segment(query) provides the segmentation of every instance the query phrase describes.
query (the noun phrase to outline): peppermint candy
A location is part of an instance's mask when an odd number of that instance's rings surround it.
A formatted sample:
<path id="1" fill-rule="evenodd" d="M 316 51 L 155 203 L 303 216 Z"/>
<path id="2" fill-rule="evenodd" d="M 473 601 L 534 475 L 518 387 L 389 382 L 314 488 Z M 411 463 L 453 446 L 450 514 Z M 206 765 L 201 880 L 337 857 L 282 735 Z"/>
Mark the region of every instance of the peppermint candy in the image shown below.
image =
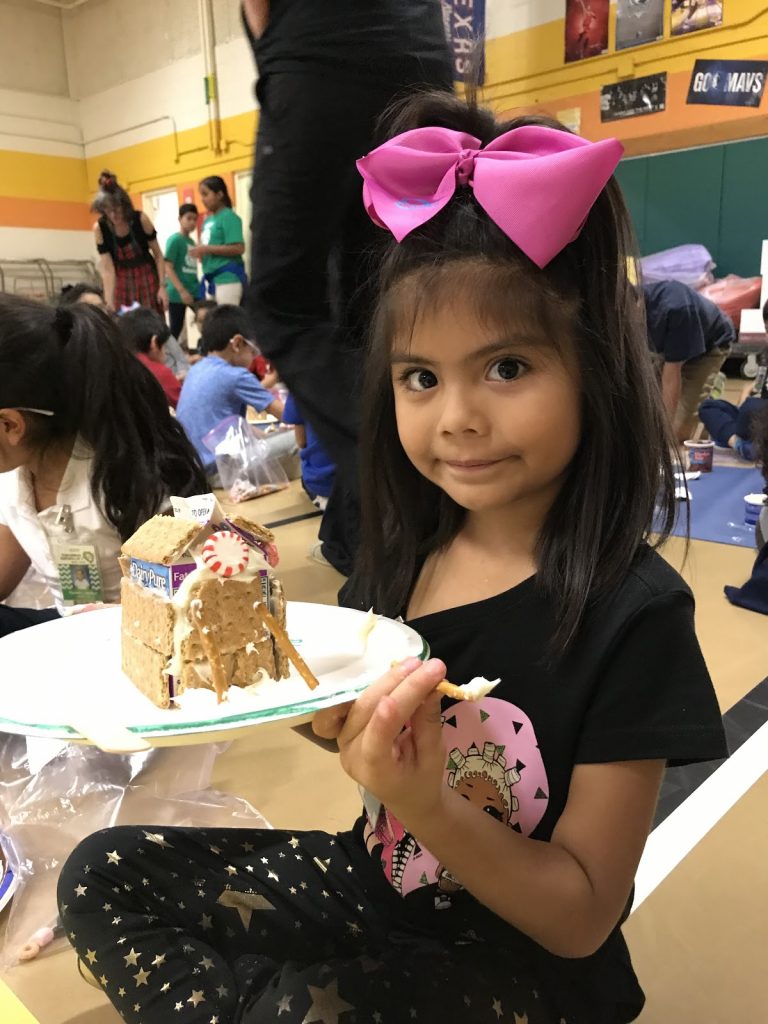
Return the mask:
<path id="1" fill-rule="evenodd" d="M 244 540 L 237 534 L 231 531 L 220 531 L 210 536 L 202 548 L 202 559 L 205 566 L 215 574 L 227 578 L 237 575 L 244 571 L 249 561 L 250 551 Z"/>

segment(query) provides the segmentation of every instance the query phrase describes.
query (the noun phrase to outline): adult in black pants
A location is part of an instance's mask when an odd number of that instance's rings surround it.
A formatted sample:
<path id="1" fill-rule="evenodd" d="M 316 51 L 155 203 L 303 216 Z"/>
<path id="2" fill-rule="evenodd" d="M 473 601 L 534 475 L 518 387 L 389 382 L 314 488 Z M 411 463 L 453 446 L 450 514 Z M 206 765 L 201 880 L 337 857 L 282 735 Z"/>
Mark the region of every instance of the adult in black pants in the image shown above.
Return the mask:
<path id="1" fill-rule="evenodd" d="M 377 231 L 362 207 L 362 186 L 354 161 L 376 146 L 376 123 L 397 97 L 418 87 L 451 89 L 451 71 L 439 0 L 244 0 L 244 16 L 260 75 L 256 90 L 261 109 L 257 138 L 252 193 L 252 269 L 246 304 L 253 317 L 259 347 L 276 367 L 337 466 L 336 482 L 320 531 L 323 555 L 343 574 L 350 571 L 357 535 L 357 473 L 356 458 L 359 378 L 371 296 L 368 283 L 375 265 Z"/>

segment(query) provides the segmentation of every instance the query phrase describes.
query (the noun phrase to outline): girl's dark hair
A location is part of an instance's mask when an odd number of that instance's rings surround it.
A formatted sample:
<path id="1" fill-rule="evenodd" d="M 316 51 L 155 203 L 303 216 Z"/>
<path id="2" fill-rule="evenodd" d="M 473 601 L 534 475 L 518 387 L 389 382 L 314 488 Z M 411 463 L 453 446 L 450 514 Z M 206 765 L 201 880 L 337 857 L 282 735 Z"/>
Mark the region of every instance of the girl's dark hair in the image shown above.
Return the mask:
<path id="1" fill-rule="evenodd" d="M 198 214 L 198 210 L 196 205 L 192 203 L 182 203 L 179 208 L 179 218 L 180 218 L 187 214 L 191 213 Z"/>
<path id="2" fill-rule="evenodd" d="M 243 308 L 234 305 L 224 304 L 217 306 L 208 313 L 202 325 L 200 347 L 203 355 L 213 351 L 223 351 L 236 334 L 247 338 L 253 333 L 251 321 Z"/>
<path id="3" fill-rule="evenodd" d="M 117 178 L 112 172 L 104 170 L 98 178 L 99 191 L 93 201 L 91 208 L 92 212 L 97 212 L 104 216 L 108 210 L 117 206 L 121 208 L 125 219 L 130 222 L 135 211 L 129 195 L 118 183 Z"/>
<path id="4" fill-rule="evenodd" d="M 440 213 L 398 245 L 391 241 L 379 267 L 379 302 L 373 320 L 361 408 L 365 409 L 361 434 L 362 526 L 359 559 L 345 598 L 390 616 L 403 614 L 423 560 L 448 545 L 461 529 L 466 511 L 412 467 L 398 438 L 389 356 L 394 338 L 407 341 L 420 317 L 458 297 L 492 328 L 519 332 L 520 325 L 535 325 L 545 345 L 552 345 L 574 369 L 574 385 L 581 393 L 581 439 L 560 491 L 542 525 L 536 546 L 537 586 L 552 600 L 557 623 L 552 652 L 562 652 L 573 638 L 589 603 L 620 583 L 650 533 L 656 504 L 660 507 L 654 527 L 659 543 L 669 534 L 675 519 L 674 479 L 667 422 L 650 363 L 643 311 L 627 278 L 627 256 L 634 251 L 630 221 L 618 184 L 612 178 L 594 205 L 578 238 L 543 270 L 539 270 L 478 206 L 471 188 L 460 188 Z M 467 133 L 487 144 L 503 133 L 526 124 L 568 130 L 548 117 L 524 116 L 498 124 L 491 113 L 440 92 L 413 97 L 394 110 L 389 135 L 425 126 L 439 126 Z"/>
<path id="5" fill-rule="evenodd" d="M 97 296 L 103 300 L 104 296 L 103 289 L 97 285 L 83 282 L 72 285 L 66 285 L 62 288 L 56 304 L 60 306 L 65 306 L 78 304 L 83 295 L 93 295 Z"/>
<path id="6" fill-rule="evenodd" d="M 0 408 L 52 410 L 53 417 L 25 412 L 28 444 L 38 450 L 78 437 L 93 456 L 92 495 L 124 541 L 143 523 L 161 510 L 170 495 L 188 496 L 209 490 L 199 458 L 178 421 L 169 414 L 167 400 L 157 381 L 124 346 L 113 319 L 97 307 L 82 304 L 55 309 L 17 296 L 0 294 Z"/>
<path id="7" fill-rule="evenodd" d="M 219 176 L 210 176 L 203 179 L 200 183 L 201 186 L 205 186 L 208 190 L 223 195 L 223 202 L 227 207 L 232 208 L 233 204 L 229 194 L 228 187 L 224 179 Z"/>
<path id="8" fill-rule="evenodd" d="M 118 327 L 121 338 L 129 351 L 148 354 L 153 336 L 157 339 L 158 346 L 164 345 L 171 336 L 171 331 L 164 318 L 156 311 L 146 308 L 140 308 L 124 314 L 118 319 Z"/>

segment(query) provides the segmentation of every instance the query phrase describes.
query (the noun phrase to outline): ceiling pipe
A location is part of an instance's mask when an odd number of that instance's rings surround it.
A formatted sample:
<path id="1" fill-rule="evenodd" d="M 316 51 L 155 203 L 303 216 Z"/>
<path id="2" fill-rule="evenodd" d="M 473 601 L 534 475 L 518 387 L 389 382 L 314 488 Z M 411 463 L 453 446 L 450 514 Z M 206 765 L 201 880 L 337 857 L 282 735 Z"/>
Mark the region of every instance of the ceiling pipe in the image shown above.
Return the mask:
<path id="1" fill-rule="evenodd" d="M 211 149 L 216 156 L 223 153 L 221 116 L 218 89 L 218 84 L 215 45 L 215 30 L 213 12 L 211 0 L 199 0 L 199 7 L 202 51 L 204 60 L 206 104 L 207 104 Z"/>

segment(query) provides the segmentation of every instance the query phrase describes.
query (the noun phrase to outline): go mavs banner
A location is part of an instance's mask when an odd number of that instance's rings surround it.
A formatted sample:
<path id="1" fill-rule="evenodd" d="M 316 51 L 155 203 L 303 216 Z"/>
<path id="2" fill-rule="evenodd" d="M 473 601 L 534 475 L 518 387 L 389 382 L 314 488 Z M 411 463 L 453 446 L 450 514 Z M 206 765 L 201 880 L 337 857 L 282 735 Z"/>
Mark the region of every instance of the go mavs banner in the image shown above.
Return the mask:
<path id="1" fill-rule="evenodd" d="M 442 0 L 443 15 L 446 33 L 452 58 L 454 81 L 484 83 L 485 0 Z"/>
<path id="2" fill-rule="evenodd" d="M 708 60 L 696 60 L 688 94 L 687 103 L 725 106 L 760 107 L 768 72 L 768 62 L 760 61 Z"/>

